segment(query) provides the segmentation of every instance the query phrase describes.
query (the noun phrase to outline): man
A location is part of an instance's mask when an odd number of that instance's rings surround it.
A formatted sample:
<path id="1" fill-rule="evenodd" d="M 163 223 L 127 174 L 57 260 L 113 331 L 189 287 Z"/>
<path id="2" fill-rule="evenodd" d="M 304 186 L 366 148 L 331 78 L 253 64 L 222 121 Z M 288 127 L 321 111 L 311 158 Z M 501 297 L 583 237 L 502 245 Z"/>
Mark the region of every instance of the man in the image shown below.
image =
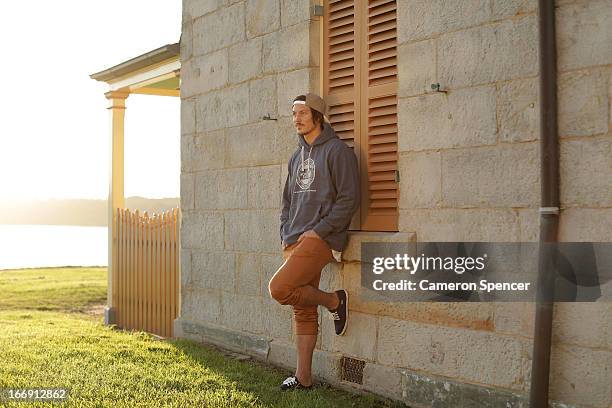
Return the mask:
<path id="1" fill-rule="evenodd" d="M 342 289 L 329 293 L 318 289 L 321 272 L 324 266 L 335 258 L 340 261 L 339 255 L 347 244 L 347 231 L 353 215 L 358 208 L 360 193 L 357 160 L 352 150 L 335 134 L 326 117 L 326 104 L 320 96 L 311 93 L 296 97 L 293 103 L 293 121 L 298 134 L 299 147 L 289 160 L 288 173 L 283 192 L 280 233 L 284 262 L 269 282 L 270 295 L 281 304 L 293 306 L 297 349 L 297 367 L 295 375 L 286 379 L 281 386 L 282 390 L 297 388 L 307 389 L 312 386 L 311 364 L 318 333 L 318 305 L 322 305 L 328 309 L 334 322 L 336 335 L 344 335 L 348 319 L 348 292 Z"/>

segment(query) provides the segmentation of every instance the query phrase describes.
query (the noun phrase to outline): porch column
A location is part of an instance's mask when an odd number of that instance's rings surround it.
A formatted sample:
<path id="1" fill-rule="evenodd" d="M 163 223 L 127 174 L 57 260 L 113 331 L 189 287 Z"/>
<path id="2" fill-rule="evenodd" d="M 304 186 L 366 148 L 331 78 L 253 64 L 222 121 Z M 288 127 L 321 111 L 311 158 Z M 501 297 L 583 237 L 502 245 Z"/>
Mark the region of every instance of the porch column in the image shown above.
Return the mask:
<path id="1" fill-rule="evenodd" d="M 104 314 L 104 325 L 117 324 L 116 315 L 116 306 L 113 299 L 113 278 L 115 267 L 113 260 L 113 237 L 115 226 L 113 222 L 114 216 L 117 208 L 123 208 L 125 205 L 124 188 L 124 131 L 125 101 L 129 94 L 128 92 L 120 91 L 110 91 L 104 94 L 110 102 L 109 106 L 111 127 L 110 144 L 110 166 L 109 183 L 108 206 L 108 279 L 107 302 Z"/>

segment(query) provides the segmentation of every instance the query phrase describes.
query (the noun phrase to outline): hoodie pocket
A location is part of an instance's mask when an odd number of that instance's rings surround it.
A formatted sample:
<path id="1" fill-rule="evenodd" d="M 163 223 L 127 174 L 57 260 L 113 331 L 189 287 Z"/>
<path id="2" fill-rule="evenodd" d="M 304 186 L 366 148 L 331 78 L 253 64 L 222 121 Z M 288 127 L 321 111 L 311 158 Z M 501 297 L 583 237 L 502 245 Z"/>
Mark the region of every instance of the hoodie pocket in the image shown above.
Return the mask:
<path id="1" fill-rule="evenodd" d="M 322 206 L 319 202 L 315 204 L 308 204 L 308 209 L 307 214 L 309 215 L 305 218 L 310 220 L 309 223 L 309 229 L 313 227 L 318 223 L 321 218 L 321 214 Z"/>
<path id="2" fill-rule="evenodd" d="M 315 226 L 318 222 L 321 217 L 320 213 L 322 207 L 320 203 L 302 203 L 296 204 L 290 208 L 290 219 L 293 227 L 309 229 Z"/>

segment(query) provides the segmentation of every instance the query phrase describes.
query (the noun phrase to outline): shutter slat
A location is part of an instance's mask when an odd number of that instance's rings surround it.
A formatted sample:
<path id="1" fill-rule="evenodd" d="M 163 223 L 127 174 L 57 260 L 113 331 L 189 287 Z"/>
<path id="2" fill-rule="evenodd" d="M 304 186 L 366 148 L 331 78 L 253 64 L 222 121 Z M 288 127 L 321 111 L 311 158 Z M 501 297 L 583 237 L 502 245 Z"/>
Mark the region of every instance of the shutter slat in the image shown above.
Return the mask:
<path id="1" fill-rule="evenodd" d="M 394 143 L 397 139 L 397 135 L 396 133 L 392 134 L 376 135 L 375 136 L 371 130 L 368 135 L 370 136 L 368 142 L 370 145 L 374 145 L 388 143 Z"/>
<path id="2" fill-rule="evenodd" d="M 373 70 L 396 66 L 396 59 L 397 59 L 395 55 L 392 56 L 388 58 L 380 59 L 379 59 L 370 63 L 369 64 L 369 70 Z"/>
<path id="3" fill-rule="evenodd" d="M 351 46 L 352 45 L 354 41 L 354 37 L 353 33 L 348 33 L 344 34 L 336 35 L 330 37 L 329 45 L 335 45 L 343 43 L 351 43 Z"/>
<path id="4" fill-rule="evenodd" d="M 340 105 L 330 106 L 329 111 L 331 116 L 332 115 L 337 115 L 343 113 L 351 113 L 353 118 L 354 118 L 354 105 L 352 104 L 344 104 Z"/>
<path id="5" fill-rule="evenodd" d="M 371 99 L 369 105 L 370 109 L 385 106 L 393 106 L 395 110 L 396 113 L 397 109 L 396 100 L 396 95 L 386 95 L 388 96 L 383 96 L 375 98 L 376 99 Z"/>
<path id="6" fill-rule="evenodd" d="M 396 26 L 395 22 L 391 19 L 380 23 L 369 24 L 369 34 L 371 35 L 390 30 L 396 30 Z"/>
<path id="7" fill-rule="evenodd" d="M 377 70 L 372 70 L 370 75 L 370 79 L 375 79 L 387 77 L 392 76 L 396 76 L 397 74 L 397 70 L 396 66 L 391 66 L 389 67 Z"/>
<path id="8" fill-rule="evenodd" d="M 385 162 L 392 162 L 397 161 L 397 153 L 393 151 L 393 152 L 382 153 L 374 154 L 370 154 L 368 160 L 370 163 Z"/>
<path id="9" fill-rule="evenodd" d="M 374 190 L 370 195 L 370 196 L 373 200 L 388 199 L 396 199 L 397 197 L 397 192 L 393 190 L 385 190 L 377 191 L 379 190 Z"/>
<path id="10" fill-rule="evenodd" d="M 329 9 L 330 13 L 332 14 L 340 10 L 348 8 L 353 8 L 353 6 L 352 1 L 341 1 L 343 0 L 336 2 L 329 2 L 331 3 Z"/>
<path id="11" fill-rule="evenodd" d="M 342 122 L 335 124 L 330 118 L 330 123 L 332 123 L 335 131 L 337 132 L 346 131 L 353 131 L 354 129 L 354 124 L 351 122 Z"/>
<path id="12" fill-rule="evenodd" d="M 335 45 L 331 45 L 330 48 L 330 53 L 333 53 L 332 54 L 346 51 L 350 50 L 352 53 L 354 49 L 354 45 L 353 42 L 347 42 L 345 43 L 340 43 Z"/>
<path id="13" fill-rule="evenodd" d="M 354 119 L 354 114 L 351 112 L 347 112 L 345 113 L 335 114 L 331 114 L 329 115 L 333 116 L 334 121 L 333 123 L 338 123 L 348 122 L 353 123 Z"/>
<path id="14" fill-rule="evenodd" d="M 387 162 L 385 163 L 375 163 L 370 166 L 368 170 L 369 174 L 375 174 L 379 172 L 388 171 L 393 171 L 397 170 L 397 164 L 395 163 L 391 163 Z"/>
<path id="15" fill-rule="evenodd" d="M 385 4 L 379 6 L 375 6 L 371 5 L 370 4 L 369 17 L 374 17 L 383 14 L 390 13 L 388 14 L 395 13 L 396 9 L 396 5 L 394 1 L 392 1 Z"/>
<path id="16" fill-rule="evenodd" d="M 371 128 L 368 132 L 371 141 L 376 141 L 383 138 L 388 136 L 397 137 L 397 124 L 393 123 L 395 124 L 383 126 L 378 126 L 374 128 Z"/>
<path id="17" fill-rule="evenodd" d="M 348 60 L 337 61 L 339 62 L 334 62 L 330 67 L 330 72 L 346 68 L 350 68 L 354 70 L 354 64 L 353 59 L 346 59 Z"/>
<path id="18" fill-rule="evenodd" d="M 397 145 L 394 141 L 390 143 L 378 144 L 379 145 L 371 146 L 369 149 L 369 153 L 372 154 L 376 154 L 389 152 L 393 152 L 394 157 L 395 159 L 395 153 L 397 150 Z"/>
<path id="19" fill-rule="evenodd" d="M 376 200 L 371 203 L 371 207 L 374 208 L 386 208 L 391 210 L 395 210 L 397 207 L 397 200 L 396 198 L 394 199 L 390 199 Z"/>
<path id="20" fill-rule="evenodd" d="M 396 21 L 396 14 L 394 13 L 385 13 L 387 14 L 383 14 L 375 16 L 369 16 L 368 20 L 369 20 L 368 24 L 368 28 L 375 25 L 384 23 L 388 21 L 392 21 L 396 24 L 394 25 L 397 26 Z"/>
<path id="21" fill-rule="evenodd" d="M 375 52 L 370 52 L 369 55 L 368 62 L 370 62 L 387 59 L 394 58 L 397 56 L 395 48 L 390 48 Z"/>
<path id="22" fill-rule="evenodd" d="M 395 39 L 391 39 L 370 45 L 369 50 L 369 52 L 375 52 L 390 49 L 394 49 L 395 56 L 396 54 L 396 41 Z"/>
<path id="23" fill-rule="evenodd" d="M 351 128 L 351 130 L 345 131 L 340 131 L 336 132 L 336 133 L 340 139 L 347 141 L 348 140 L 353 140 L 354 138 L 354 133 Z"/>
<path id="24" fill-rule="evenodd" d="M 352 27 L 354 24 L 354 18 L 352 15 L 345 17 L 334 21 L 329 23 L 329 29 L 331 30 L 348 25 Z"/>
<path id="25" fill-rule="evenodd" d="M 354 10 L 351 6 L 351 8 L 344 9 L 330 14 L 330 21 L 337 21 L 337 20 L 345 17 L 349 17 L 349 15 L 352 19 L 354 14 Z"/>
<path id="26" fill-rule="evenodd" d="M 394 29 L 392 30 L 387 30 L 374 34 L 368 36 L 368 44 L 372 44 L 381 42 L 389 40 L 395 40 L 397 36 L 396 30 Z"/>
<path id="27" fill-rule="evenodd" d="M 397 109 L 396 105 L 392 105 L 387 102 L 379 102 L 376 106 L 374 103 L 370 104 L 370 116 L 376 116 L 393 115 L 397 114 Z"/>
<path id="28" fill-rule="evenodd" d="M 329 30 L 329 34 L 330 38 L 336 36 L 348 33 L 353 33 L 354 29 L 353 24 L 348 24 L 346 25 L 337 27 Z"/>
<path id="29" fill-rule="evenodd" d="M 352 77 L 348 77 L 347 79 L 346 77 L 342 79 L 330 79 L 330 87 L 336 87 L 344 85 L 350 85 L 352 86 L 354 81 Z"/>
<path id="30" fill-rule="evenodd" d="M 336 93 L 349 92 L 353 92 L 354 90 L 354 86 L 352 82 L 350 85 L 338 86 L 330 86 L 330 93 Z"/>
<path id="31" fill-rule="evenodd" d="M 384 172 L 376 172 L 376 173 L 369 176 L 370 181 L 374 182 L 375 181 L 394 181 L 396 176 L 396 175 L 395 171 L 386 171 Z"/>
<path id="32" fill-rule="evenodd" d="M 334 79 L 347 77 L 351 77 L 351 79 L 352 79 L 354 75 L 354 71 L 353 67 L 350 67 L 342 69 L 338 69 L 331 71 L 330 70 L 329 80 Z"/>
<path id="33" fill-rule="evenodd" d="M 395 115 L 387 115 L 389 116 L 384 116 L 380 117 L 372 118 L 370 120 L 369 126 L 373 127 L 374 126 L 383 126 L 388 125 L 395 124 L 397 120 L 397 116 Z"/>
<path id="34" fill-rule="evenodd" d="M 370 8 L 377 7 L 384 4 L 394 2 L 394 0 L 370 0 L 369 2 L 369 6 Z"/>
<path id="35" fill-rule="evenodd" d="M 396 83 L 397 81 L 397 77 L 395 76 L 384 76 L 386 77 L 379 78 L 375 78 L 370 80 L 369 83 L 370 86 L 383 86 L 381 85 Z"/>
<path id="36" fill-rule="evenodd" d="M 330 65 L 332 65 L 337 62 L 347 60 L 353 62 L 354 60 L 354 51 L 353 49 L 349 49 L 349 50 L 341 52 L 337 52 L 331 55 L 329 59 L 330 63 Z"/>
<path id="37" fill-rule="evenodd" d="M 387 181 L 380 181 L 382 182 L 377 182 L 371 183 L 370 188 L 370 190 L 387 190 L 394 191 L 396 188 L 396 184 L 395 182 Z"/>

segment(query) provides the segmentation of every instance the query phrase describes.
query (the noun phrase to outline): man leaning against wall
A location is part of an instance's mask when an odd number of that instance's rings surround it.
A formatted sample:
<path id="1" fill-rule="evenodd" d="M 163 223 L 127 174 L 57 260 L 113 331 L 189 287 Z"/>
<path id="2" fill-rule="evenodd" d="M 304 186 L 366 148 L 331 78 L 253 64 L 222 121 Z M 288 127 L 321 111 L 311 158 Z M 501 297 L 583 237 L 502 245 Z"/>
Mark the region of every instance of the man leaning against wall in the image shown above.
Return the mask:
<path id="1" fill-rule="evenodd" d="M 293 102 L 293 122 L 296 129 L 299 146 L 288 161 L 288 173 L 283 192 L 283 205 L 280 217 L 280 236 L 284 261 L 269 282 L 270 295 L 282 305 L 292 305 L 295 327 L 297 354 L 296 372 L 281 383 L 281 390 L 312 388 L 312 358 L 318 334 L 318 305 L 326 306 L 334 323 L 336 335 L 345 335 L 348 319 L 348 291 L 341 289 L 331 292 L 325 292 L 318 289 L 322 268 L 333 260 L 340 261 L 340 255 L 346 246 L 348 238 L 347 231 L 353 215 L 359 207 L 360 187 L 358 167 L 355 154 L 335 133 L 326 116 L 326 104 L 320 96 L 310 93 L 296 97 Z"/>

